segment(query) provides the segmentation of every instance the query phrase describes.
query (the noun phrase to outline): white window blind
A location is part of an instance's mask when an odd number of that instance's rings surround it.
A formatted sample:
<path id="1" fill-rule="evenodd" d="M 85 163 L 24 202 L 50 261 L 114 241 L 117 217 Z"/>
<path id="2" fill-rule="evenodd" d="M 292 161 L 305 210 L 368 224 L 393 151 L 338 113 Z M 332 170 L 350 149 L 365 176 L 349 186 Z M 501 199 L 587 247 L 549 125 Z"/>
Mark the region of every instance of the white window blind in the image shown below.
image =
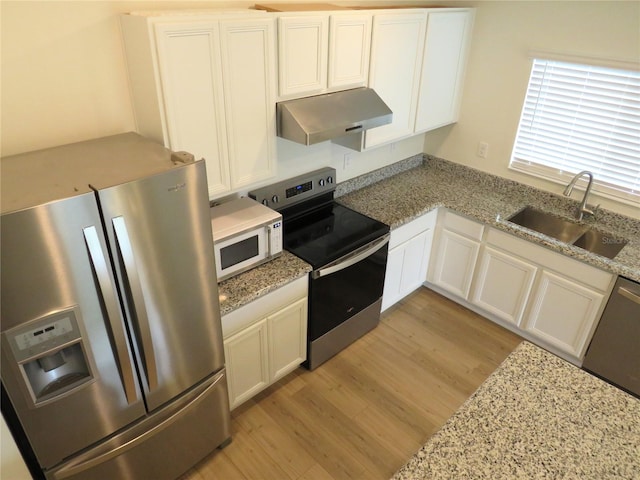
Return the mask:
<path id="1" fill-rule="evenodd" d="M 594 190 L 607 196 L 640 203 L 640 72 L 549 60 L 534 59 L 533 66 L 510 164 L 512 168 L 560 182 L 567 183 L 578 171 L 589 170 L 594 174 Z"/>

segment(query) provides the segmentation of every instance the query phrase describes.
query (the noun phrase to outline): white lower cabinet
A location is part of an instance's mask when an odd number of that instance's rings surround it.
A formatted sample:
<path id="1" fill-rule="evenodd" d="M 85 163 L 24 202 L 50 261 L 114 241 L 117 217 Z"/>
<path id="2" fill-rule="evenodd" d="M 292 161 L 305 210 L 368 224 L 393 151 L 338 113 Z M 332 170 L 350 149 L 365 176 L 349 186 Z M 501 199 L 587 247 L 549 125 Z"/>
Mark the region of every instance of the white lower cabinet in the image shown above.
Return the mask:
<path id="1" fill-rule="evenodd" d="M 419 287 L 425 282 L 436 220 L 437 212 L 433 211 L 392 231 L 390 241 L 382 304 L 382 310 L 385 310 Z"/>
<path id="2" fill-rule="evenodd" d="M 485 235 L 481 257 L 473 281 L 472 295 L 469 301 L 492 319 L 497 319 L 525 337 L 550 349 L 576 363 L 580 363 L 606 301 L 606 297 L 615 279 L 614 275 L 561 254 L 490 227 Z"/>
<path id="3" fill-rule="evenodd" d="M 308 281 L 307 277 L 303 277 L 222 317 L 224 344 L 230 403 L 232 410 L 271 384 L 297 368 L 306 358 L 307 324 L 307 303 Z"/>
<path id="4" fill-rule="evenodd" d="M 268 347 L 267 342 L 267 320 L 263 319 L 229 338 L 224 340 L 224 347 L 231 409 L 247 400 L 269 385 Z"/>
<path id="5" fill-rule="evenodd" d="M 527 331 L 551 345 L 577 358 L 584 354 L 600 311 L 600 307 L 603 306 L 604 294 L 576 283 L 573 280 L 548 271 L 543 271 L 537 288 L 533 297 L 531 309 L 524 327 Z"/>
<path id="6" fill-rule="evenodd" d="M 483 229 L 483 225 L 449 211 L 445 211 L 440 221 L 438 240 L 435 249 L 434 261 L 429 273 L 429 281 L 447 291 L 464 299 L 468 298 L 474 271 L 479 252 Z"/>
<path id="7" fill-rule="evenodd" d="M 615 275 L 494 228 L 489 228 L 465 217 L 443 210 L 437 225 L 438 232 L 427 277 L 430 286 L 451 298 L 576 364 L 580 364 L 615 280 Z"/>
<path id="8" fill-rule="evenodd" d="M 476 278 L 476 287 L 472 297 L 471 302 L 502 319 L 515 325 L 520 325 L 537 270 L 536 266 L 487 245 L 482 252 Z"/>
<path id="9" fill-rule="evenodd" d="M 307 299 L 304 298 L 281 310 L 267 317 L 269 357 L 269 377 L 272 382 L 277 380 L 289 373 L 306 360 L 307 324 Z"/>

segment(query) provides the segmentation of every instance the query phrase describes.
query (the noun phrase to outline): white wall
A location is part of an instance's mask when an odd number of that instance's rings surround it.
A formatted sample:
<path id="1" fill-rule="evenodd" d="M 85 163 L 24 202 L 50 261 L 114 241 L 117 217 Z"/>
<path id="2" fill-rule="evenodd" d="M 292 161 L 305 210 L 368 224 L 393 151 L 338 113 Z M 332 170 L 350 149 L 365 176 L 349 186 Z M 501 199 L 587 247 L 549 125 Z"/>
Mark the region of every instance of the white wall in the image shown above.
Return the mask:
<path id="1" fill-rule="evenodd" d="M 0 153 L 5 156 L 102 136 L 135 130 L 135 123 L 118 20 L 118 13 L 140 10 L 167 10 L 172 9 L 230 7 L 245 8 L 255 3 L 242 1 L 218 2 L 191 2 L 43 1 L 39 2 L 2 0 L 0 4 L 1 38 L 1 122 Z M 307 147 L 278 138 L 277 146 L 279 179 L 285 178 L 325 166 L 334 166 L 338 171 L 338 181 L 344 180 L 422 152 L 424 137 L 419 136 L 361 154 L 329 142 Z M 345 153 L 351 155 L 350 167 L 343 170 Z"/>
<path id="2" fill-rule="evenodd" d="M 563 186 L 509 170 L 508 166 L 531 66 L 528 53 L 534 49 L 580 56 L 592 56 L 640 63 L 640 1 L 617 2 L 611 1 L 547 1 L 527 2 L 483 1 L 464 4 L 477 6 L 472 43 L 463 96 L 460 119 L 457 124 L 427 134 L 425 138 L 425 151 L 440 157 L 560 194 Z M 640 219 L 640 208 L 599 197 L 591 202 Z M 477 145 L 481 140 L 489 143 L 488 157 L 483 159 L 476 156 Z M 441 2 L 458 6 L 459 2 Z M 574 198 L 581 198 L 579 193 L 574 192 Z"/>

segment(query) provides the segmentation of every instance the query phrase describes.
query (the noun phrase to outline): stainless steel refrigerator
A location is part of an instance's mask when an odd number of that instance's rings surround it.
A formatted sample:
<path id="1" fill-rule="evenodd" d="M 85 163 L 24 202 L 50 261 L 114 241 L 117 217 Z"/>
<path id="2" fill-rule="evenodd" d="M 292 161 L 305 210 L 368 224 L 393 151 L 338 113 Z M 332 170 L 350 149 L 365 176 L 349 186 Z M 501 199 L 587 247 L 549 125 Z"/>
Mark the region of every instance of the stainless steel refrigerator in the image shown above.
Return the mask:
<path id="1" fill-rule="evenodd" d="M 46 478 L 137 479 L 175 478 L 230 438 L 230 418 L 204 161 L 183 153 L 176 154 L 133 133 L 128 133 L 5 158 L 0 161 L 1 189 L 0 248 L 1 274 L 1 373 L 3 392 L 9 399 L 1 408 L 28 459 L 31 453 Z"/>

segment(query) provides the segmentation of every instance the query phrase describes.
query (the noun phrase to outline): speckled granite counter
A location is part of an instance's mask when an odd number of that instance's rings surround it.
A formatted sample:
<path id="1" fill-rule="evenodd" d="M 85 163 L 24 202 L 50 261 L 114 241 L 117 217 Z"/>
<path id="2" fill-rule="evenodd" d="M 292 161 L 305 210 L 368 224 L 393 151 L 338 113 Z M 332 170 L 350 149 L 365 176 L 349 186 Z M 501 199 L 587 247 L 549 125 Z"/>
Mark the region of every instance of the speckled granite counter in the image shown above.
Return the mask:
<path id="1" fill-rule="evenodd" d="M 498 368 L 409 462 L 396 473 L 392 480 L 445 479 L 573 479 L 577 480 L 640 479 L 640 401 L 551 354 L 524 341 Z"/>
<path id="2" fill-rule="evenodd" d="M 505 221 L 510 216 L 525 206 L 529 205 L 572 219 L 578 202 L 564 197 L 546 192 L 434 157 L 427 157 L 423 163 L 420 155 L 403 163 L 404 167 L 392 166 L 340 184 L 337 191 L 339 202 L 390 225 L 393 229 L 435 208 L 443 206 L 501 230 L 509 232 L 608 271 L 640 282 L 640 219 L 634 219 L 601 209 L 597 212 L 595 220 L 591 218 L 582 223 L 610 234 L 613 241 L 618 238 L 625 238 L 629 242 L 614 259 L 606 258 Z M 392 170 L 399 167 L 400 172 Z"/>
<path id="3" fill-rule="evenodd" d="M 221 314 L 224 315 L 304 275 L 312 270 L 311 266 L 285 250 L 281 256 L 260 266 L 224 281 L 219 284 L 220 304 Z"/>

